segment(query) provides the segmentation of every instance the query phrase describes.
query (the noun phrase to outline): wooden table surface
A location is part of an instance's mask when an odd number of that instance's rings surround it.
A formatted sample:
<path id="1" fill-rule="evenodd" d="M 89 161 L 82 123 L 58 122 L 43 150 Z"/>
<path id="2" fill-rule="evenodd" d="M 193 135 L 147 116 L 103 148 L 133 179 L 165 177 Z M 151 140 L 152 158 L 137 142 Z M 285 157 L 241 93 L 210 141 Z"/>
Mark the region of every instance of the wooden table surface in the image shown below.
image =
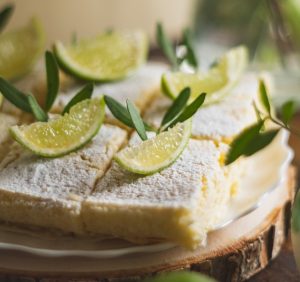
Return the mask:
<path id="1" fill-rule="evenodd" d="M 293 254 L 291 239 L 289 238 L 279 256 L 265 269 L 259 273 L 249 280 L 249 282 L 270 282 L 300 282 L 300 273 L 298 272 L 295 260 Z M 290 144 L 293 148 L 295 152 L 295 156 L 294 163 L 298 170 L 298 182 L 300 185 L 300 138 L 295 136 L 291 135 L 290 140 Z M 292 124 L 294 128 L 300 129 L 300 112 L 295 118 Z"/>

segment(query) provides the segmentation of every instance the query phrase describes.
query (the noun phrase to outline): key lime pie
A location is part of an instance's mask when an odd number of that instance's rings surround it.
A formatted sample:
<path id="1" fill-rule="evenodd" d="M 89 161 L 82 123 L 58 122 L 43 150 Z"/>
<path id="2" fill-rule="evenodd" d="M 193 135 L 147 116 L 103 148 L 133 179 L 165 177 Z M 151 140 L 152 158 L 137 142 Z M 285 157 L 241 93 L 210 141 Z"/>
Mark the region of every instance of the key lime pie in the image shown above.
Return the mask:
<path id="1" fill-rule="evenodd" d="M 1 80 L 0 89 L 6 99 L 31 114 L 36 120 L 30 124 L 16 125 L 20 121 L 15 117 L 1 114 L 0 205 L 0 221 L 6 224 L 61 231 L 79 236 L 102 235 L 130 241 L 139 244 L 164 241 L 170 241 L 190 249 L 194 249 L 206 243 L 207 233 L 214 228 L 233 194 L 233 186 L 237 186 L 244 167 L 239 164 L 244 159 L 225 167 L 225 156 L 234 137 L 257 120 L 253 104 L 259 87 L 255 74 L 244 74 L 246 55 L 244 47 L 232 50 L 222 58 L 209 73 L 194 73 L 193 83 L 183 79 L 179 90 L 174 87 L 171 77 L 179 74 L 169 71 L 167 65 L 159 63 L 145 63 L 145 36 L 138 37 L 113 31 L 94 40 L 81 42 L 77 47 L 69 47 L 57 42 L 55 52 L 59 63 L 73 75 L 89 80 L 94 79 L 91 73 L 97 74 L 97 79 L 106 81 L 84 88 L 79 81 L 68 89 L 59 92 L 54 76 L 47 75 L 48 91 L 48 112 L 33 98 L 10 86 L 5 80 Z M 126 65 L 113 77 L 115 61 L 106 60 L 90 66 L 98 49 L 105 54 L 113 55 L 116 51 L 125 61 L 132 58 L 132 64 Z M 47 74 L 57 71 L 56 61 L 52 55 L 46 65 Z M 220 85 L 214 82 L 212 88 L 201 89 L 201 82 L 209 83 L 213 79 L 224 79 Z M 89 63 L 83 69 L 85 51 L 93 49 L 87 59 Z M 195 76 L 200 82 L 195 93 Z M 15 142 L 9 141 L 8 127 Z M 173 93 L 161 93 L 166 92 L 166 82 Z M 122 42 L 127 44 L 118 44 L 111 46 L 111 41 Z M 107 81 L 110 73 L 109 80 L 123 77 L 117 81 Z M 164 85 L 160 89 L 162 77 Z M 234 67 L 238 63 L 235 74 Z"/>

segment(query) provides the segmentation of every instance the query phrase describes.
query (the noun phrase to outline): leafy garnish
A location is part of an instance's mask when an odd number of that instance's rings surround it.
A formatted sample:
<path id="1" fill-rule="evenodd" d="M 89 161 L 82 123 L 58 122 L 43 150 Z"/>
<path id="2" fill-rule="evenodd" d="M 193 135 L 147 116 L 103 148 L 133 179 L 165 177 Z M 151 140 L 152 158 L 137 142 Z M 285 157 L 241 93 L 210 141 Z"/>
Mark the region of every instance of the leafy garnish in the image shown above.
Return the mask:
<path id="1" fill-rule="evenodd" d="M 11 16 L 14 9 L 14 6 L 10 4 L 6 5 L 0 12 L 0 31 L 4 30 L 3 29 L 6 25 L 8 21 Z"/>
<path id="2" fill-rule="evenodd" d="M 283 128 L 299 136 L 300 134 L 289 127 L 288 124 L 291 120 L 295 111 L 295 105 L 291 100 L 283 105 L 281 110 L 282 120 L 272 114 L 271 105 L 268 96 L 269 96 L 267 90 L 263 81 L 260 81 L 259 92 L 260 90 L 260 99 L 265 111 L 261 112 L 258 108 L 254 102 L 254 107 L 258 120 L 255 124 L 246 129 L 235 138 L 231 144 L 231 146 L 226 158 L 225 164 L 229 165 L 241 156 L 250 156 L 254 154 L 269 145 L 276 136 L 281 128 Z M 275 129 L 265 130 L 265 125 L 266 121 L 270 121 L 279 127 Z"/>
<path id="3" fill-rule="evenodd" d="M 127 109 L 130 115 L 131 120 L 138 134 L 143 141 L 148 139 L 147 136 L 143 121 L 138 111 L 135 107 L 131 101 L 127 100 Z"/>
<path id="4" fill-rule="evenodd" d="M 31 108 L 28 102 L 27 96 L 22 92 L 17 89 L 4 79 L 5 78 L 0 77 L 0 93 L 9 101 L 14 105 L 24 111 L 30 113 L 32 113 Z"/>
<path id="5" fill-rule="evenodd" d="M 164 116 L 161 123 L 161 126 L 163 126 L 173 120 L 174 118 L 178 116 L 178 115 L 186 105 L 189 99 L 191 91 L 190 92 L 190 88 L 184 88 L 177 97 L 167 111 Z"/>
<path id="6" fill-rule="evenodd" d="M 171 64 L 172 68 L 172 69 L 177 70 L 178 68 L 178 63 L 176 53 L 171 41 L 167 36 L 161 23 L 157 23 L 156 30 L 156 36 L 157 42 L 162 51 Z"/>
<path id="7" fill-rule="evenodd" d="M 299 192 L 295 200 L 293 208 L 292 219 L 292 225 L 293 231 L 298 232 L 300 232 L 300 194 Z"/>
<path id="8" fill-rule="evenodd" d="M 186 54 L 185 58 L 188 63 L 188 64 L 196 69 L 198 68 L 198 61 L 195 52 L 193 48 L 193 42 L 191 30 L 187 29 L 183 31 L 183 44 L 185 45 L 186 49 Z"/>
<path id="9" fill-rule="evenodd" d="M 45 122 L 48 121 L 48 116 L 44 111 L 39 105 L 36 99 L 33 95 L 31 95 L 31 94 L 27 96 L 27 99 L 30 106 L 33 114 L 35 117 L 37 121 Z"/>
<path id="10" fill-rule="evenodd" d="M 294 101 L 291 100 L 284 103 L 281 108 L 281 116 L 282 120 L 286 126 L 288 126 L 294 115 L 296 111 L 296 105 Z"/>
<path id="11" fill-rule="evenodd" d="M 266 111 L 270 116 L 271 113 L 271 108 L 265 84 L 263 80 L 260 80 L 259 87 L 260 100 Z"/>
<path id="12" fill-rule="evenodd" d="M 182 112 L 167 128 L 172 127 L 176 124 L 180 122 L 183 122 L 188 119 L 192 117 L 204 103 L 206 97 L 206 93 L 202 93 L 189 105 L 185 108 Z"/>
<path id="13" fill-rule="evenodd" d="M 146 131 L 153 131 L 157 134 L 163 131 L 165 131 L 174 126 L 178 123 L 181 123 L 191 118 L 196 112 L 199 108 L 204 102 L 206 94 L 204 92 L 200 95 L 189 105 L 187 105 L 190 95 L 190 89 L 185 87 L 177 97 L 166 112 L 162 120 L 160 127 L 156 130 L 143 121 L 138 111 L 130 101 L 127 101 L 127 108 L 111 97 L 105 95 L 104 98 L 106 104 L 110 110 L 114 117 L 127 126 L 132 128 L 136 130 L 143 141 L 147 139 Z"/>
<path id="14" fill-rule="evenodd" d="M 184 30 L 182 37 L 183 41 L 181 45 L 177 46 L 173 46 L 172 42 L 167 36 L 161 23 L 157 23 L 156 30 L 156 35 L 157 43 L 160 48 L 167 59 L 171 63 L 172 70 L 177 71 L 180 67 L 182 63 L 186 61 L 190 66 L 197 70 L 198 66 L 198 61 L 193 47 L 192 32 L 188 29 Z M 184 49 L 184 54 L 179 54 L 182 52 L 176 52 L 178 47 Z"/>
<path id="15" fill-rule="evenodd" d="M 93 83 L 90 83 L 86 85 L 74 96 L 64 108 L 62 114 L 63 116 L 66 112 L 67 114 L 71 108 L 72 107 L 76 104 L 86 99 L 90 99 L 93 93 L 94 85 Z"/>
<path id="16" fill-rule="evenodd" d="M 59 88 L 59 75 L 58 66 L 56 60 L 54 56 L 51 52 L 47 51 L 46 50 L 45 57 L 46 66 L 47 80 L 47 93 L 45 106 L 45 110 L 48 111 L 50 110 L 57 96 Z"/>

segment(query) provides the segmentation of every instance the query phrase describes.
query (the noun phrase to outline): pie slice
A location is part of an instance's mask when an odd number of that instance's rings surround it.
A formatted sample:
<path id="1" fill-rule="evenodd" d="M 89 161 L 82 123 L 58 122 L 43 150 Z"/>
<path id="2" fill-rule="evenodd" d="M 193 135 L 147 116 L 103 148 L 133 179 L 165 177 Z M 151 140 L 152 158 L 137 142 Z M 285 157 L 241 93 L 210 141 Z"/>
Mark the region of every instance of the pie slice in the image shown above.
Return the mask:
<path id="1" fill-rule="evenodd" d="M 61 158 L 49 159 L 36 156 L 20 147 L 18 144 L 13 144 L 8 155 L 3 159 L 0 165 L 0 220 L 2 221 L 46 228 L 57 229 L 67 232 L 83 233 L 83 226 L 80 213 L 82 200 L 91 193 L 97 180 L 104 175 L 111 162 L 112 157 L 115 153 L 126 140 L 127 134 L 124 130 L 108 125 L 103 125 L 99 133 L 92 141 L 79 151 L 70 154 Z"/>

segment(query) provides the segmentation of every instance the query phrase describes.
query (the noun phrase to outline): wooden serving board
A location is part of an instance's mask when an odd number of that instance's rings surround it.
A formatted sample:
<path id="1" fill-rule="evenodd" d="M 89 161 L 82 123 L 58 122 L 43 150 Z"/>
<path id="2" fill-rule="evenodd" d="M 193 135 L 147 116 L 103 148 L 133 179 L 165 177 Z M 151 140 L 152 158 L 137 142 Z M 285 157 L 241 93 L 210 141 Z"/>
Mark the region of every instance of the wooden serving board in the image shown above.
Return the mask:
<path id="1" fill-rule="evenodd" d="M 262 206 L 245 216 L 222 229 L 209 234 L 207 246 L 200 248 L 195 251 L 188 251 L 178 247 L 165 251 L 156 253 L 128 255 L 111 259 L 98 259 L 74 257 L 65 258 L 48 258 L 38 257 L 15 251 L 0 251 L 0 281 L 101 281 L 139 281 L 145 277 L 154 275 L 161 272 L 185 269 L 202 272 L 214 277 L 219 281 L 242 281 L 247 279 L 264 268 L 271 260 L 277 256 L 287 237 L 290 224 L 291 205 L 295 195 L 295 180 L 296 170 L 291 166 L 286 174 L 285 181 L 266 198 Z"/>

